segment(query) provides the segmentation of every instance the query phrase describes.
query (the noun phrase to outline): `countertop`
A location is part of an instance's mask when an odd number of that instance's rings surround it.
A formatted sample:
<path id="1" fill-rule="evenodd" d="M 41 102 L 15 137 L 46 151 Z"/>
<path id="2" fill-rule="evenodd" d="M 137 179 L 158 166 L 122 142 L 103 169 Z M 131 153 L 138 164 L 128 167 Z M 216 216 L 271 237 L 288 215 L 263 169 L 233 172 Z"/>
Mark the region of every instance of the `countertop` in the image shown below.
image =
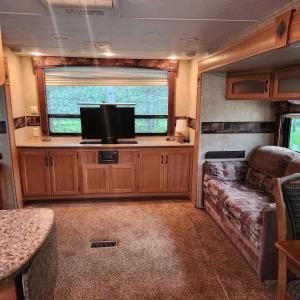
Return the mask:
<path id="1" fill-rule="evenodd" d="M 80 144 L 81 138 L 75 137 L 53 137 L 48 141 L 43 141 L 39 138 L 35 139 L 21 140 L 23 141 L 17 143 L 17 147 L 22 148 L 34 148 L 32 147 L 41 148 L 49 148 L 53 147 L 68 148 L 132 148 L 155 147 L 185 147 L 189 146 L 190 147 L 194 145 L 190 143 L 179 143 L 175 141 L 167 141 L 165 137 L 143 137 L 135 139 L 137 142 L 137 144 Z"/>
<path id="2" fill-rule="evenodd" d="M 0 281 L 16 276 L 30 260 L 42 245 L 48 236 L 54 222 L 54 213 L 52 209 L 39 208 L 35 209 L 26 209 L 4 210 L 0 210 Z"/>

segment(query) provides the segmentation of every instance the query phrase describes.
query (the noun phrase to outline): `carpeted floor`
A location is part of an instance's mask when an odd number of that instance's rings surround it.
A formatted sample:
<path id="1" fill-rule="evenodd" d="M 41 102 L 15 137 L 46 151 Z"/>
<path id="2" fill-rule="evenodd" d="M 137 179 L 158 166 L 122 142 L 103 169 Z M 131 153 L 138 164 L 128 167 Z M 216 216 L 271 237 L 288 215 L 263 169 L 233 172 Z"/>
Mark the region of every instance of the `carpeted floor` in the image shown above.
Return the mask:
<path id="1" fill-rule="evenodd" d="M 57 204 L 48 205 L 55 210 L 59 258 L 59 272 L 55 294 L 55 300 L 108 299 L 118 300 L 167 299 L 272 299 L 274 294 L 275 286 L 263 284 L 257 280 L 256 275 L 236 249 L 217 226 L 204 211 L 193 208 L 189 202 L 183 201 L 134 201 L 130 202 L 100 202 Z M 95 240 L 118 240 L 118 246 L 113 248 L 89 248 L 89 242 Z"/>

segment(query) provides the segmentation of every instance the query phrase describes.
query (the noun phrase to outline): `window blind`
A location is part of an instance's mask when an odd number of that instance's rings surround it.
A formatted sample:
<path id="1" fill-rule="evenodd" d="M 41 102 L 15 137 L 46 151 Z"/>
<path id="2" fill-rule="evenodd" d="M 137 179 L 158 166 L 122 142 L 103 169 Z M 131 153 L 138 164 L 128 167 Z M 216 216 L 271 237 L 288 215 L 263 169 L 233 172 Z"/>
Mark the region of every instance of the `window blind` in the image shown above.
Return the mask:
<path id="1" fill-rule="evenodd" d="M 85 68 L 83 67 L 79 68 L 73 67 L 75 68 L 56 68 L 45 71 L 45 77 L 46 85 L 51 86 L 164 86 L 168 85 L 168 75 L 166 71 L 162 71 L 147 69 L 121 68 Z"/>

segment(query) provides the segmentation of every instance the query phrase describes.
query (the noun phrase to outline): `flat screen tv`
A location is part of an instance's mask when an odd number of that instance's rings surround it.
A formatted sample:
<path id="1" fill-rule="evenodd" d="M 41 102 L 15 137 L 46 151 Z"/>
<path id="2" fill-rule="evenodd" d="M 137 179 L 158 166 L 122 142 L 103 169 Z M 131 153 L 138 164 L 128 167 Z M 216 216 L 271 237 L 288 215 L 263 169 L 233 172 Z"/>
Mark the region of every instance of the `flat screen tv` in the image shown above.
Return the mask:
<path id="1" fill-rule="evenodd" d="M 135 138 L 134 107 L 117 107 L 113 105 L 106 105 L 99 108 L 80 108 L 81 123 L 82 131 L 82 139 L 101 139 L 103 143 L 117 143 L 118 138 Z"/>

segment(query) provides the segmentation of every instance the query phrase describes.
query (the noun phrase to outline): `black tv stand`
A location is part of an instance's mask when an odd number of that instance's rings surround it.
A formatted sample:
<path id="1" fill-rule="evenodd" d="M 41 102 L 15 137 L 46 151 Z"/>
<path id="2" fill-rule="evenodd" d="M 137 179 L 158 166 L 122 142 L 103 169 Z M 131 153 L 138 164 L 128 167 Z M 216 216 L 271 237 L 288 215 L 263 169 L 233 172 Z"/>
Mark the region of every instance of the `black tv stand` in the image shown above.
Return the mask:
<path id="1" fill-rule="evenodd" d="M 103 142 L 99 140 L 100 141 L 91 141 L 85 140 L 87 141 L 81 141 L 80 144 L 92 145 L 97 144 L 101 145 L 104 144 L 109 144 L 104 142 Z M 120 141 L 117 141 L 113 143 L 110 144 L 138 144 L 138 142 L 133 140 L 124 140 Z"/>

